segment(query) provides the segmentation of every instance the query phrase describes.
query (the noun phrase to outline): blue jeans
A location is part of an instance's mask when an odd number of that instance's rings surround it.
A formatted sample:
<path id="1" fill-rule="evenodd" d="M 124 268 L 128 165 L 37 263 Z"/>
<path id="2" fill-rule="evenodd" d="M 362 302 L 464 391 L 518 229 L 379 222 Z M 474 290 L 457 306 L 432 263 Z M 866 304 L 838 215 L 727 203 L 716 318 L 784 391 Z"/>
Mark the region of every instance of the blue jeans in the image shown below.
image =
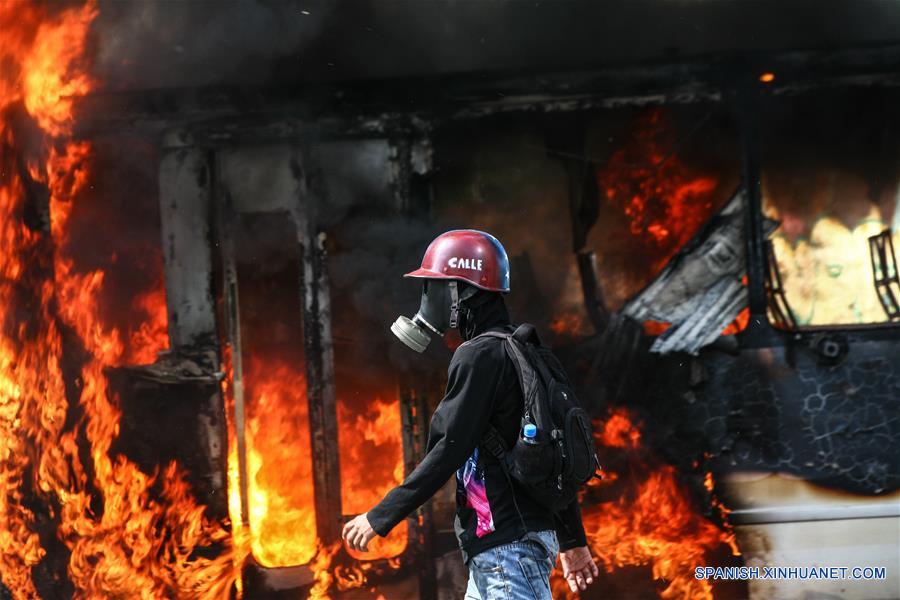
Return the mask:
<path id="1" fill-rule="evenodd" d="M 556 561 L 559 549 L 555 531 L 529 532 L 519 541 L 495 547 L 484 551 L 471 558 L 468 563 L 469 577 L 465 600 L 553 600 L 549 584 L 549 576 Z"/>

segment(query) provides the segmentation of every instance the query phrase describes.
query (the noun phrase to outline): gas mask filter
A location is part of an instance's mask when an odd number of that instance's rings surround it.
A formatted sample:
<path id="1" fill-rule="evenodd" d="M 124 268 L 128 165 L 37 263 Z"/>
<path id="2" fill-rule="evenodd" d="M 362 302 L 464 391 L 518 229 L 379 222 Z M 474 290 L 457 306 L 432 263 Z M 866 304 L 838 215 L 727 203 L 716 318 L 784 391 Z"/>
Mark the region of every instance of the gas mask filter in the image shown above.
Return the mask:
<path id="1" fill-rule="evenodd" d="M 442 333 L 433 328 L 417 314 L 411 319 L 405 316 L 399 316 L 395 322 L 391 325 L 391 331 L 400 341 L 418 353 L 423 353 L 432 339 L 426 329 L 427 328 L 440 336 Z"/>
<path id="2" fill-rule="evenodd" d="M 472 296 L 478 290 L 469 286 L 464 286 L 461 295 L 457 280 L 426 280 L 423 285 L 423 290 L 419 310 L 412 319 L 401 315 L 391 326 L 392 333 L 403 343 L 418 353 L 424 352 L 431 340 L 431 333 L 441 336 L 449 329 L 456 328 L 459 320 L 460 302 Z"/>

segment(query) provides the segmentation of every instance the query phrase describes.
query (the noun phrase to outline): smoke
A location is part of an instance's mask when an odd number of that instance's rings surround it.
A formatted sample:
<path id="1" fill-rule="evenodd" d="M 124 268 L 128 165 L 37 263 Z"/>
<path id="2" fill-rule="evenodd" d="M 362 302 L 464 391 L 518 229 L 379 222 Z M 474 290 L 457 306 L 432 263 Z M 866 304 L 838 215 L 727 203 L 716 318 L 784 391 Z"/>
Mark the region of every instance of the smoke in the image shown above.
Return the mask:
<path id="1" fill-rule="evenodd" d="M 765 200 L 769 208 L 774 209 L 783 225 L 782 230 L 791 240 L 808 236 L 819 219 L 827 215 L 838 219 L 851 230 L 870 217 L 873 207 L 887 224 L 894 216 L 900 172 L 900 125 L 895 108 L 900 100 L 895 90 L 863 88 L 820 91 L 791 98 L 779 98 L 765 106 L 763 122 L 763 167 Z"/>
<path id="2" fill-rule="evenodd" d="M 95 74 L 108 89 L 196 87 L 227 82 L 233 84 L 257 84 L 269 82 L 273 76 L 274 59 L 301 59 L 303 49 L 316 38 L 334 5 L 330 3 L 317 4 L 314 9 L 304 8 L 307 3 L 248 0 L 221 2 L 158 2 L 154 0 L 134 0 L 127 2 L 101 0 L 99 15 L 95 23 L 97 42 Z"/>
<path id="3" fill-rule="evenodd" d="M 393 212 L 393 196 L 394 184 L 391 165 L 392 151 L 386 139 L 327 142 L 315 145 L 308 152 L 312 168 L 317 169 L 323 180 L 315 209 L 317 225 L 324 229 L 337 225 L 358 205 L 377 206 L 380 212 Z"/>
<path id="4" fill-rule="evenodd" d="M 470 228 L 483 230 L 495 235 L 504 246 L 511 261 L 511 291 L 507 303 L 514 321 L 534 323 L 539 326 L 561 312 L 582 310 L 583 304 L 572 246 L 567 179 L 562 161 L 549 156 L 539 123 L 527 118 L 457 124 L 437 134 L 436 141 L 435 220 L 445 229 Z"/>
<path id="5" fill-rule="evenodd" d="M 480 71 L 571 68 L 706 56 L 738 51 L 766 51 L 896 43 L 900 29 L 900 7 L 897 3 L 836 0 L 788 3 L 771 0 L 717 3 L 679 0 L 640 0 L 544 2 L 515 0 L 249 0 L 222 2 L 174 2 L 100 0 L 100 14 L 96 23 L 98 45 L 97 75 L 112 89 L 272 83 L 294 86 L 304 81 L 373 78 Z"/>
<path id="6" fill-rule="evenodd" d="M 330 254 L 329 273 L 331 279 L 333 316 L 332 326 L 336 350 L 336 363 L 339 370 L 342 363 L 363 371 L 353 376 L 384 380 L 394 369 L 409 370 L 447 362 L 448 353 L 441 340 L 435 340 L 424 357 L 413 352 L 396 340 L 389 330 L 390 324 L 401 314 L 412 316 L 418 308 L 422 285 L 418 281 L 402 278 L 403 274 L 417 268 L 427 245 L 438 233 L 435 227 L 415 218 L 386 213 L 364 205 L 356 207 L 334 230 L 333 250 Z"/>

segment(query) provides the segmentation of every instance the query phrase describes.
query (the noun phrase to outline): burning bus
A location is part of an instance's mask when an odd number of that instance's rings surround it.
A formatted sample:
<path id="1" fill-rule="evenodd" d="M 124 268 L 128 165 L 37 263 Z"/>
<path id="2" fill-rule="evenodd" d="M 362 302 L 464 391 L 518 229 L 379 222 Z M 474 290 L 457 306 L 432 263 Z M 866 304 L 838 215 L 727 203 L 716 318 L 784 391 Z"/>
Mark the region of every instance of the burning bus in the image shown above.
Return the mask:
<path id="1" fill-rule="evenodd" d="M 403 480 L 424 454 L 429 417 L 441 398 L 453 338 L 413 359 L 388 332 L 393 317 L 415 307 L 416 289 L 396 284 L 438 232 L 456 228 L 482 228 L 501 238 L 510 254 L 513 319 L 534 324 L 560 357 L 592 418 L 604 475 L 581 495 L 584 525 L 602 575 L 584 598 L 899 598 L 900 554 L 900 282 L 896 257 L 900 238 L 900 12 L 887 4 L 826 2 L 828 10 L 774 3 L 549 3 L 279 2 L 151 4 L 91 1 L 64 3 L 9 2 L 0 6 L 0 272 L 0 598 L 459 598 L 467 578 L 452 531 L 453 487 L 448 486 L 366 554 L 340 544 L 341 526 Z M 698 577 L 699 568 L 874 568 L 860 578 Z M 555 575 L 554 597 L 575 597 Z"/>

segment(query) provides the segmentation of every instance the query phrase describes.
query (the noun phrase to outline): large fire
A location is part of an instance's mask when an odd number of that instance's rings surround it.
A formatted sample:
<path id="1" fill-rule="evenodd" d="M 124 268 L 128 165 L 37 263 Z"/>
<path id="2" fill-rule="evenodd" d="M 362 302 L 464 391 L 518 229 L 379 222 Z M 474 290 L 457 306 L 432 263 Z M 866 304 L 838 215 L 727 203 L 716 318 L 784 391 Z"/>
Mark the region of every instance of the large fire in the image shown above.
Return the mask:
<path id="1" fill-rule="evenodd" d="M 236 446 L 231 442 L 229 463 L 230 483 L 230 510 L 240 544 L 262 565 L 270 567 L 304 565 L 315 559 L 315 565 L 321 563 L 320 551 L 333 554 L 332 550 L 322 548 L 316 533 L 307 407 L 305 401 L 305 381 L 295 368 L 275 360 L 254 360 L 247 376 L 249 396 L 247 425 L 249 532 L 240 527 L 240 501 Z M 338 402 L 338 415 L 341 457 L 342 503 L 345 514 L 357 514 L 370 508 L 403 478 L 402 448 L 399 401 L 388 402 L 376 397 L 368 406 L 365 414 L 353 414 L 344 402 Z M 367 553 L 349 552 L 352 557 L 365 561 L 398 556 L 406 548 L 407 524 L 402 522 L 387 538 L 374 540 Z"/>
<path id="2" fill-rule="evenodd" d="M 315 578 L 313 596 L 326 594 L 330 585 L 343 589 L 364 585 L 369 567 L 364 564 L 380 558 L 394 558 L 406 548 L 406 526 L 401 526 L 388 538 L 374 543 L 370 552 L 350 555 L 335 548 L 332 540 L 322 540 L 317 528 L 314 476 L 307 391 L 303 312 L 296 286 L 300 264 L 295 231 L 277 227 L 285 221 L 273 215 L 250 215 L 237 222 L 242 231 L 267 230 L 267 242 L 280 250 L 261 262 L 254 235 L 242 235 L 238 263 L 240 326 L 247 473 L 246 506 L 242 506 L 235 413 L 233 353 L 236 349 L 225 346 L 226 403 L 229 420 L 229 511 L 233 525 L 236 550 L 233 556 L 238 567 L 251 555 L 254 563 L 266 568 L 307 566 Z M 403 477 L 403 465 L 399 401 L 389 387 L 373 395 L 374 383 L 367 380 L 355 392 L 344 388 L 345 381 L 337 382 L 338 439 L 343 514 L 355 514 L 366 510 Z"/>
<path id="3" fill-rule="evenodd" d="M 328 598 L 330 588 L 346 591 L 366 585 L 366 574 L 370 569 L 366 562 L 354 564 L 336 560 L 341 545 L 324 546 L 316 535 L 310 448 L 304 378 L 295 367 L 276 360 L 257 360 L 252 361 L 247 377 L 250 401 L 247 421 L 249 528 L 242 525 L 237 454 L 233 421 L 229 425 L 229 510 L 234 526 L 235 551 L 233 557 L 237 569 L 251 553 L 258 563 L 268 567 L 308 565 L 315 579 L 309 598 Z M 354 514 L 370 509 L 388 490 L 402 480 L 403 470 L 399 401 L 388 402 L 376 397 L 366 408 L 365 414 L 354 414 L 345 402 L 338 402 L 338 417 L 341 440 L 342 503 L 345 513 Z M 349 552 L 350 557 L 362 561 L 396 557 L 406 548 L 408 526 L 403 522 L 386 538 L 373 540 L 367 553 Z M 226 380 L 226 397 L 229 414 L 234 411 L 229 376 Z M 226 354 L 226 369 L 230 370 L 230 349 Z"/>
<path id="4" fill-rule="evenodd" d="M 98 12 L 94 3 L 65 8 L 14 2 L 0 4 L 0 61 L 5 66 L 0 81 L 0 221 L 3 246 L 0 255 L 0 304 L 4 325 L 0 337 L 0 571 L 3 583 L 17 598 L 32 598 L 56 583 L 33 578 L 34 569 L 46 555 L 45 547 L 61 543 L 68 553 L 66 576 L 74 597 L 225 597 L 232 583 L 228 533 L 220 524 L 209 521 L 191 493 L 177 464 L 168 464 L 158 473 L 145 473 L 125 457 L 109 451 L 118 434 L 120 411 L 106 384 L 105 368 L 151 359 L 167 345 L 163 289 L 139 294 L 130 310 L 131 331 L 114 327 L 103 300 L 108 273 L 82 265 L 78 247 L 70 243 L 71 217 L 78 207 L 91 203 L 92 145 L 70 139 L 73 103 L 93 86 L 84 63 L 89 26 Z M 195 551 L 212 546 L 226 549 L 216 559 L 202 558 Z M 32 216 L 49 208 L 49 232 Z M 40 191 L 45 190 L 50 205 L 42 210 Z M 44 138 L 35 150 L 34 131 Z"/>
<path id="5" fill-rule="evenodd" d="M 594 480 L 582 502 L 583 520 L 590 547 L 601 569 L 610 574 L 627 567 L 649 567 L 652 578 L 659 583 L 658 596 L 667 599 L 713 599 L 713 590 L 708 581 L 694 579 L 694 567 L 707 564 L 713 553 L 721 553 L 724 546 L 734 557 L 739 555 L 733 533 L 705 518 L 672 466 L 657 463 L 642 445 L 640 431 L 629 412 L 620 408 L 611 411 L 604 421 L 597 421 L 595 435 L 602 461 L 609 460 L 622 467 L 621 472 L 605 471 L 603 481 Z M 558 575 L 554 580 L 554 595 L 558 597 L 574 597 Z M 608 500 L 606 489 L 616 494 L 616 499 Z M 707 474 L 707 489 L 711 492 L 711 476 Z M 603 590 L 599 589 L 596 597 L 605 597 Z M 595 587 L 604 588 L 602 577 Z M 585 595 L 593 598 L 593 589 Z"/>
<path id="6" fill-rule="evenodd" d="M 53 11 L 21 2 L 0 5 L 0 50 L 5 69 L 0 80 L 0 199 L 3 251 L 0 255 L 0 300 L 5 325 L 0 336 L 0 571 L 3 583 L 18 598 L 38 597 L 42 583 L 33 580 L 33 568 L 42 562 L 52 542 L 38 521 L 54 522 L 50 536 L 59 539 L 70 552 L 65 575 L 75 597 L 228 597 L 245 558 L 251 553 L 262 566 L 311 564 L 317 575 L 312 597 L 326 597 L 331 586 L 347 589 L 366 582 L 361 569 L 343 566 L 336 577 L 329 572 L 337 547 L 323 548 L 316 537 L 305 386 L 301 364 L 250 358 L 245 375 L 247 386 L 248 529 L 241 523 L 233 430 L 230 439 L 229 465 L 231 536 L 227 524 L 209 521 L 175 462 L 156 473 L 145 474 L 126 458 L 109 451 L 120 430 L 117 400 L 109 394 L 104 369 L 120 365 L 150 363 L 168 346 L 165 301 L 160 261 L 150 289 L 135 292 L 126 327 L 115 327 L 103 300 L 109 279 L 106 270 L 81 266 L 78 246 L 70 243 L 71 214 L 92 201 L 91 182 L 96 178 L 92 144 L 70 139 L 75 101 L 95 85 L 87 73 L 85 51 L 90 24 L 98 12 L 94 3 Z M 349 510 L 359 510 L 402 477 L 398 402 L 372 402 L 373 421 L 346 422 L 344 470 L 348 473 L 345 501 Z M 27 221 L 34 185 L 43 185 L 49 196 L 49 234 Z M 405 525 L 361 559 L 397 556 L 406 546 L 406 530 Z M 38 153 L 24 151 L 23 115 L 41 131 L 45 141 Z M 79 371 L 75 380 L 64 377 L 69 363 Z M 363 483 L 370 494 L 358 493 Z"/>
<path id="7" fill-rule="evenodd" d="M 651 257 L 649 277 L 659 272 L 668 261 L 699 229 L 715 211 L 713 191 L 718 187 L 718 178 L 705 173 L 698 173 L 686 166 L 674 151 L 668 122 L 662 109 L 656 108 L 646 111 L 637 118 L 628 141 L 614 153 L 596 174 L 602 200 L 622 211 L 627 218 L 631 235 L 642 243 L 644 256 Z"/>

